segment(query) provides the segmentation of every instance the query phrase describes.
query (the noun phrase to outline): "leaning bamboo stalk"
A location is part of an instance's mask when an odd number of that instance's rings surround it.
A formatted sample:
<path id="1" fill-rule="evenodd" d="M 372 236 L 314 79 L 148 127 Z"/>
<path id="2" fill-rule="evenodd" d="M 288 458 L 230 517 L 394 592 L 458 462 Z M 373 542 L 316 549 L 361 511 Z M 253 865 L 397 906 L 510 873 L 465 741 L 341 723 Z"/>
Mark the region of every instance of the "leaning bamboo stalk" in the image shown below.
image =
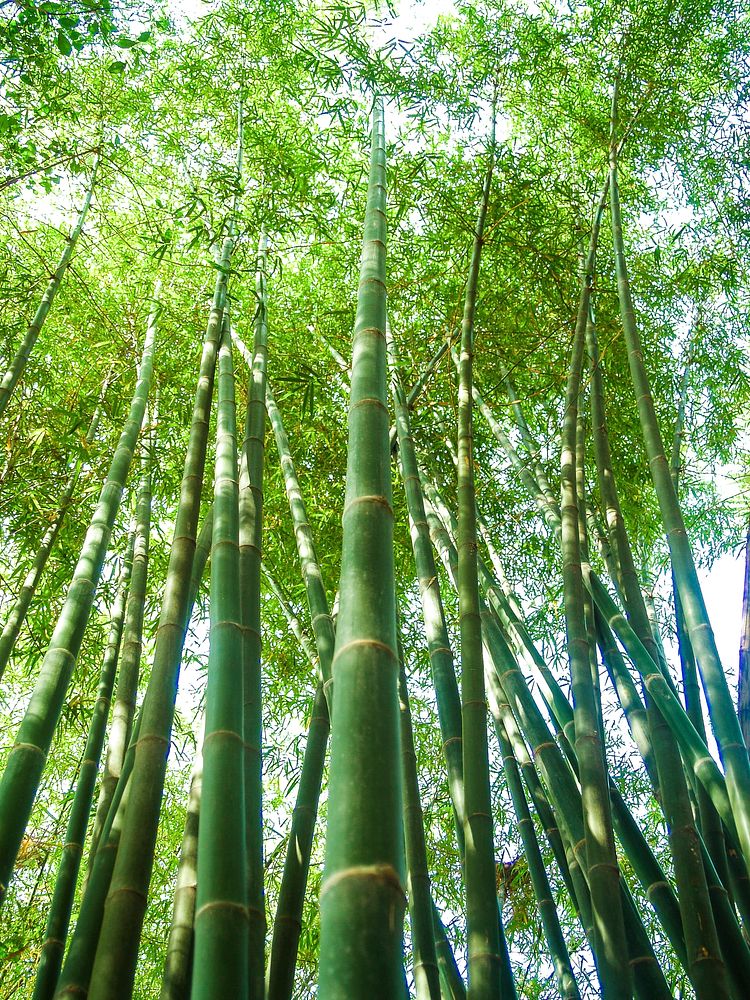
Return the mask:
<path id="1" fill-rule="evenodd" d="M 72 803 L 60 862 L 55 880 L 53 896 L 50 904 L 32 1000 L 51 1000 L 60 971 L 93 796 L 95 783 L 103 746 L 122 637 L 127 596 L 131 573 L 135 535 L 133 531 L 123 563 L 118 590 L 112 612 L 110 631 L 101 669 L 97 694 Z"/>
<path id="2" fill-rule="evenodd" d="M 461 703 L 450 642 L 446 626 L 439 581 L 425 511 L 407 401 L 398 371 L 396 345 L 387 327 L 389 359 L 398 443 L 398 457 L 410 521 L 410 532 L 420 593 L 425 633 L 434 686 L 449 787 L 454 811 L 459 852 L 464 852 L 464 801 Z"/>
<path id="3" fill-rule="evenodd" d="M 55 1000 L 74 1000 L 87 996 L 102 920 L 106 898 L 111 880 L 130 793 L 130 781 L 139 735 L 141 714 L 134 722 L 131 740 L 124 759 L 107 817 L 103 825 L 97 850 L 90 867 L 74 930 L 55 994 Z M 190 574 L 188 609 L 182 639 L 185 635 L 207 561 L 210 554 L 213 523 L 213 507 L 206 512 L 197 541 Z"/>
<path id="4" fill-rule="evenodd" d="M 485 647 L 510 704 L 534 750 L 535 758 L 542 772 L 566 839 L 573 846 L 570 867 L 573 876 L 578 866 L 582 874 L 586 872 L 582 818 L 576 803 L 580 806 L 580 793 L 569 766 L 563 758 L 531 693 L 500 629 L 486 605 L 480 602 Z M 669 996 L 669 991 L 639 916 L 626 887 L 621 880 L 621 898 L 631 964 L 636 978 L 635 986 L 637 994 L 644 997 Z M 434 542 L 449 571 L 455 573 L 455 549 L 448 533 L 431 504 L 427 510 Z M 586 894 L 575 890 L 580 903 Z"/>
<path id="5" fill-rule="evenodd" d="M 750 762 L 712 631 L 694 561 L 689 538 L 671 476 L 643 358 L 639 333 L 637 328 L 625 255 L 618 186 L 617 113 L 617 90 L 613 96 L 610 156 L 610 198 L 615 259 L 622 325 L 641 428 L 669 548 L 672 565 L 690 639 L 700 668 L 710 719 L 726 773 L 726 784 L 742 849 L 746 859 L 750 859 Z"/>
<path id="6" fill-rule="evenodd" d="M 7 666 L 42 574 L 71 504 L 79 478 L 82 464 L 79 460 L 67 481 L 62 493 L 57 510 L 52 521 L 39 544 L 31 566 L 26 576 L 0 636 L 0 680 Z M 97 406 L 92 418 L 84 440 L 84 446 L 87 450 L 94 440 L 100 422 L 101 406 Z"/>
<path id="7" fill-rule="evenodd" d="M 321 931 L 319 993 L 323 1000 L 339 997 L 355 1000 L 379 995 L 398 996 L 402 988 L 402 929 L 404 906 L 398 703 L 394 569 L 385 346 L 386 296 L 385 276 L 386 204 L 383 100 L 377 97 L 373 109 L 372 148 L 353 351 L 346 498 L 343 520 L 341 595 L 334 660 L 334 728 L 331 754 L 326 865 L 321 896 Z M 356 947 L 341 948 L 342 940 L 356 942 Z"/>
<path id="8" fill-rule="evenodd" d="M 278 408 L 269 385 L 266 385 L 266 407 L 274 434 L 280 459 L 286 492 L 292 518 L 299 557 L 310 611 L 312 627 L 319 653 L 319 662 L 324 691 L 330 705 L 332 699 L 331 686 L 332 681 L 331 668 L 335 639 L 334 630 L 306 507 L 301 491 L 289 443 Z"/>
<path id="9" fill-rule="evenodd" d="M 29 817 L 55 729 L 58 722 L 92 606 L 112 530 L 145 411 L 152 377 L 158 313 L 158 286 L 157 282 L 136 385 L 131 406 L 85 539 L 64 604 L 40 669 L 39 676 L 0 783 L 0 902 L 4 899 L 18 849 Z"/>
<path id="10" fill-rule="evenodd" d="M 141 713 L 141 724 L 130 783 L 130 806 L 124 818 L 121 836 L 103 919 L 91 981 L 90 994 L 92 1000 L 112 1000 L 129 997 L 137 962 L 138 948 L 152 866 L 166 767 L 166 755 L 170 742 L 183 642 L 188 620 L 189 589 L 204 469 L 214 372 L 226 299 L 226 289 L 234 240 L 230 234 L 224 241 L 201 359 L 179 501 L 157 635 L 152 670 Z"/>
<path id="11" fill-rule="evenodd" d="M 315 696 L 297 799 L 293 813 L 289 844 L 284 866 L 273 932 L 268 981 L 269 1000 L 286 1000 L 292 993 L 303 906 L 330 724 L 331 680 L 335 633 L 313 537 L 283 421 L 270 389 L 266 384 L 266 407 L 274 433 L 294 528 L 300 562 L 318 655 L 322 686 Z"/>
<path id="12" fill-rule="evenodd" d="M 240 455 L 239 532 L 242 646 L 244 696 L 243 721 L 245 749 L 245 790 L 248 896 L 247 900 L 249 919 L 248 936 L 249 1000 L 264 1000 L 264 949 L 266 928 L 263 880 L 262 763 L 261 626 L 260 598 L 263 521 L 263 478 L 266 411 L 265 407 L 268 340 L 267 311 L 267 236 L 264 229 L 260 235 L 256 279 L 256 310 L 254 322 L 253 354 L 249 378 L 243 442 Z"/>
<path id="13" fill-rule="evenodd" d="M 50 278 L 31 323 L 27 329 L 22 342 L 3 377 L 0 383 L 0 416 L 5 410 L 12 394 L 23 374 L 33 348 L 38 338 L 70 262 L 71 256 L 82 231 L 93 195 L 100 161 L 97 153 L 91 178 L 76 225 L 67 238 L 58 263 Z"/>
<path id="14" fill-rule="evenodd" d="M 141 455 L 141 476 L 136 505 L 135 539 L 132 570 L 126 610 L 121 654 L 104 771 L 102 777 L 89 855 L 89 865 L 95 855 L 100 833 L 108 812 L 122 767 L 122 763 L 129 743 L 135 709 L 142 648 L 142 635 L 146 597 L 151 515 L 153 450 L 155 443 L 153 427 L 148 442 Z"/>
<path id="15" fill-rule="evenodd" d="M 535 897 L 560 995 L 565 1000 L 577 1000 L 580 996 L 559 921 L 556 908 L 536 834 L 533 821 L 523 789 L 520 775 L 510 742 L 501 720 L 497 718 L 495 727 L 502 754 L 507 786 L 510 792 Z"/>
<path id="16" fill-rule="evenodd" d="M 200 748 L 197 748 L 190 785 L 185 823 L 181 843 L 169 934 L 167 941 L 160 1000 L 186 1000 L 189 994 L 192 962 L 197 883 L 198 837 L 199 833 L 202 779 L 202 758 Z"/>
<path id="17" fill-rule="evenodd" d="M 214 486 L 209 652 L 201 796 L 202 812 L 197 864 L 198 869 L 191 998 L 205 1000 L 216 995 L 245 997 L 248 987 L 248 934 L 243 719 L 242 630 L 240 622 L 239 549 L 239 489 L 237 475 L 237 444 L 232 345 L 229 318 L 225 311 L 218 363 L 217 431 Z"/>
<path id="18" fill-rule="evenodd" d="M 399 644 L 400 667 L 399 674 L 399 688 L 401 735 L 401 772 L 403 791 L 403 819 L 408 878 L 407 882 L 412 935 L 413 971 L 417 1000 L 440 1000 L 440 985 L 433 926 L 430 878 L 427 861 L 423 815 L 421 803 L 409 697 L 402 649 Z"/>
<path id="19" fill-rule="evenodd" d="M 727 987 L 703 864 L 698 847 L 698 834 L 695 826 L 679 749 L 659 709 L 649 698 L 646 707 L 662 805 L 667 823 L 682 917 L 689 973 L 699 997 L 725 994 Z M 620 571 L 620 582 L 631 624 L 653 660 L 659 662 L 659 649 L 654 637 L 620 506 L 615 474 L 610 454 L 603 383 L 594 317 L 590 310 L 586 331 L 592 383 L 591 399 L 597 472 L 600 492 L 606 512 L 610 540 Z"/>
<path id="20" fill-rule="evenodd" d="M 319 683 L 314 697 L 295 805 L 293 809 L 288 843 L 273 926 L 273 932 L 268 972 L 268 1000 L 289 1000 L 293 992 L 298 945 L 302 926 L 302 913 L 310 862 L 330 726 L 328 707 L 322 683 Z M 267 574 L 267 579 L 297 639 L 313 667 L 319 662 L 321 654 L 314 651 L 273 577 Z"/>
<path id="21" fill-rule="evenodd" d="M 665 677 L 660 667 L 651 657 L 594 570 L 588 567 L 585 579 L 586 586 L 591 589 L 594 602 L 602 616 L 617 636 L 633 665 L 642 677 L 649 694 L 658 706 L 677 741 L 686 764 L 707 790 L 730 835 L 738 841 L 737 829 L 726 786 L 724 777 L 676 696 L 671 678 Z M 554 505 L 547 503 L 540 491 L 536 494 L 545 520 L 553 530 L 559 530 L 559 512 Z"/>

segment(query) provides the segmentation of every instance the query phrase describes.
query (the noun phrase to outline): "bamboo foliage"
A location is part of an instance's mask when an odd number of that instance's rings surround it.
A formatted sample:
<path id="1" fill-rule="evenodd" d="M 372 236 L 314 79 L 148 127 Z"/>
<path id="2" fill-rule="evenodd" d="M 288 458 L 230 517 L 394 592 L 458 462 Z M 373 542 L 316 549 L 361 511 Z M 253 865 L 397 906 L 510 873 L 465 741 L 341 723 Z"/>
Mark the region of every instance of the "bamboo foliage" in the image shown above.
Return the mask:
<path id="1" fill-rule="evenodd" d="M 34 346 L 38 338 L 69 265 L 74 250 L 83 228 L 93 196 L 100 162 L 99 154 L 97 153 L 87 191 L 75 226 L 68 237 L 58 263 L 48 282 L 41 300 L 33 318 L 27 329 L 22 342 L 0 382 L 0 416 L 4 413 L 12 394 L 23 374 Z"/>
<path id="2" fill-rule="evenodd" d="M 2 678 L 12 654 L 14 646 L 25 620 L 39 582 L 72 501 L 76 486 L 80 478 L 81 463 L 77 463 L 63 490 L 55 516 L 40 542 L 31 566 L 24 580 L 13 607 L 7 618 L 0 637 L 0 678 Z M 101 406 L 97 406 L 86 434 L 84 446 L 88 448 L 93 442 L 99 425 L 101 414 Z"/>

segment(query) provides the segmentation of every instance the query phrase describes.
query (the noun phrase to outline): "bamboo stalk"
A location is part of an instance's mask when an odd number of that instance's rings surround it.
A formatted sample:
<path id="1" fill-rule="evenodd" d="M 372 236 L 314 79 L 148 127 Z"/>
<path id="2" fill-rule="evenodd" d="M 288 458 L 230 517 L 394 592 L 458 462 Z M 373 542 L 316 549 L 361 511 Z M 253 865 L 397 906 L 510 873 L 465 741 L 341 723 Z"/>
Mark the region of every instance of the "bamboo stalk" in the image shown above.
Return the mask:
<path id="1" fill-rule="evenodd" d="M 88 530 L 81 551 L 65 601 L 39 672 L 39 676 L 0 783 L 0 903 L 4 900 L 16 855 L 30 814 L 56 726 L 59 719 L 91 609 L 134 450 L 145 412 L 152 375 L 158 313 L 158 286 L 157 282 L 136 385 L 129 412 Z"/>
<path id="2" fill-rule="evenodd" d="M 130 783 L 130 807 L 125 815 L 91 977 L 90 995 L 93 1000 L 114 1000 L 129 997 L 136 968 L 139 943 L 151 873 L 166 766 L 166 755 L 170 742 L 182 650 L 188 621 L 189 589 L 204 468 L 213 380 L 224 309 L 233 241 L 231 234 L 224 241 L 203 348 L 173 539 L 168 566 L 152 669 L 141 713 L 141 724 Z"/>
<path id="3" fill-rule="evenodd" d="M 376 995 L 398 996 L 402 988 L 402 925 L 404 908 L 401 794 L 398 763 L 399 737 L 395 603 L 385 344 L 385 142 L 382 98 L 374 99 L 372 149 L 353 352 L 346 499 L 343 520 L 341 595 L 334 660 L 334 720 L 330 771 L 326 865 L 321 896 L 321 931 L 319 993 L 321 1000 L 369 998 Z"/>
<path id="4" fill-rule="evenodd" d="M 403 820 L 408 877 L 407 882 L 412 936 L 413 971 L 417 1000 L 440 1000 L 440 985 L 434 934 L 430 877 L 427 863 L 425 837 L 408 689 L 402 650 L 399 642 L 399 690 L 401 733 L 401 774 L 403 790 Z"/>
<path id="5" fill-rule="evenodd" d="M 198 845 L 202 781 L 202 753 L 197 749 L 189 791 L 188 802 L 175 887 L 169 935 L 167 941 L 160 1000 L 187 1000 L 190 990 L 192 965 L 197 882 Z"/>
<path id="6" fill-rule="evenodd" d="M 97 947 L 106 898 L 109 889 L 130 793 L 130 779 L 139 738 L 141 716 L 140 712 L 135 721 L 132 734 L 106 820 L 103 825 L 97 850 L 92 862 L 74 930 L 55 994 L 55 1000 L 77 1000 L 88 995 L 91 973 Z M 184 639 L 210 550 L 213 524 L 213 507 L 206 514 L 196 544 L 190 576 L 188 608 L 182 640 Z"/>
<path id="7" fill-rule="evenodd" d="M 642 353 L 640 338 L 636 324 L 625 254 L 618 188 L 617 121 L 617 90 L 613 96 L 610 154 L 610 197 L 613 237 L 621 318 L 642 433 L 663 522 L 678 590 L 691 642 L 700 668 L 711 722 L 726 773 L 726 785 L 742 850 L 746 859 L 750 859 L 750 762 L 711 628 L 679 503 L 669 469 Z"/>
<path id="8" fill-rule="evenodd" d="M 236 413 L 230 320 L 225 310 L 218 362 L 217 432 L 214 487 L 209 651 L 201 797 L 202 813 L 197 862 L 197 883 L 191 999 L 208 1000 L 216 995 L 244 997 L 248 990 L 248 931 L 243 724 L 242 630 L 240 620 L 239 535 L 239 488 L 237 476 Z"/>
<path id="9" fill-rule="evenodd" d="M 580 997 L 567 948 L 560 925 L 556 907 L 537 839 L 532 817 L 524 794 L 519 770 L 508 737 L 501 720 L 498 715 L 495 725 L 498 740 L 502 753 L 507 785 L 511 796 L 539 914 L 561 997 L 565 1000 L 575 1000 Z"/>
<path id="10" fill-rule="evenodd" d="M 64 248 L 57 265 L 49 280 L 44 293 L 30 325 L 27 329 L 22 342 L 0 382 L 0 416 L 5 411 L 11 396 L 23 374 L 33 348 L 38 338 L 69 265 L 72 254 L 83 228 L 93 195 L 100 162 L 99 154 L 97 153 L 90 182 L 75 226 L 66 240 Z"/>
<path id="11" fill-rule="evenodd" d="M 494 879 L 495 867 L 487 737 L 487 719 L 476 557 L 477 541 L 473 446 L 472 386 L 473 381 L 474 329 L 478 283 L 485 219 L 487 214 L 495 156 L 494 123 L 488 162 L 480 200 L 465 294 L 458 376 L 458 442 L 457 483 L 458 505 L 457 554 L 457 585 L 459 601 L 464 797 L 464 837 L 465 847 L 464 876 L 468 949 L 469 1000 L 489 1000 L 500 995 L 500 947 Z"/>
<path id="12" fill-rule="evenodd" d="M 263 480 L 266 379 L 268 342 L 266 277 L 267 259 L 267 235 L 263 230 L 259 241 L 256 277 L 256 307 L 252 364 L 249 378 L 243 442 L 241 447 L 239 509 L 239 534 L 242 647 L 244 696 L 243 723 L 245 750 L 244 780 L 245 784 L 247 874 L 249 992 L 249 1000 L 264 1000 L 265 959 L 264 952 L 266 925 L 263 883 L 261 647 L 260 581 L 263 522 Z"/>
<path id="13" fill-rule="evenodd" d="M 146 595 L 151 514 L 152 468 L 155 441 L 153 428 L 148 445 L 141 454 L 141 476 L 136 506 L 135 538 L 132 570 L 126 612 L 112 722 L 110 728 L 105 768 L 102 776 L 99 797 L 89 851 L 89 867 L 95 855 L 101 830 L 107 815 L 122 768 L 122 763 L 129 743 L 135 709 L 142 648 L 142 635 Z"/>
<path id="14" fill-rule="evenodd" d="M 464 807 L 462 731 L 461 704 L 450 641 L 448 635 L 436 566 L 426 516 L 407 402 L 397 367 L 396 345 L 387 326 L 389 359 L 398 443 L 398 457 L 410 519 L 410 532 L 420 593 L 425 632 L 436 698 L 442 742 L 455 821 L 459 853 L 464 854 Z"/>
<path id="15" fill-rule="evenodd" d="M 131 575 L 135 535 L 132 531 L 120 574 L 118 590 L 112 611 L 109 636 L 102 664 L 95 703 L 71 807 L 61 858 L 55 880 L 53 896 L 48 913 L 32 1000 L 51 1000 L 60 971 L 93 796 L 95 783 L 103 746 L 122 637 L 126 603 Z"/>

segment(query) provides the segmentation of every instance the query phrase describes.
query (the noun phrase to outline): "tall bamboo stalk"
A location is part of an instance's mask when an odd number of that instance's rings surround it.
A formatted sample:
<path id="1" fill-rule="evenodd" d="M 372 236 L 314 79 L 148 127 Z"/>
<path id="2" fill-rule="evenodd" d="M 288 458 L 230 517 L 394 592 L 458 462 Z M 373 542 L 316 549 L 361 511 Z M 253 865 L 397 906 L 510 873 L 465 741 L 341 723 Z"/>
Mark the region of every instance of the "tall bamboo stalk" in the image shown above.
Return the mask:
<path id="1" fill-rule="evenodd" d="M 464 825 L 463 750 L 461 704 L 451 646 L 447 631 L 439 581 L 425 511 L 407 401 L 399 374 L 395 342 L 387 326 L 388 348 L 398 445 L 398 456 L 410 520 L 410 532 L 420 593 L 427 646 L 429 654 L 450 793 L 453 805 L 459 853 L 464 854 Z"/>
<path id="2" fill-rule="evenodd" d="M 107 817 L 103 825 L 97 850 L 89 869 L 88 876 L 76 923 L 55 994 L 55 1000 L 79 1000 L 87 995 L 101 926 L 105 903 L 117 854 L 130 792 L 130 779 L 139 738 L 141 718 L 140 712 L 134 723 L 131 740 L 126 753 Z M 190 575 L 188 609 L 180 642 L 183 642 L 206 564 L 210 553 L 213 523 L 213 507 L 206 512 L 196 544 Z"/>
<path id="3" fill-rule="evenodd" d="M 274 923 L 268 979 L 268 1000 L 287 1000 L 292 994 L 304 899 L 330 725 L 329 703 L 332 698 L 331 680 L 335 633 L 314 541 L 287 436 L 270 388 L 266 384 L 266 407 L 274 433 L 291 513 L 316 646 L 321 682 L 314 699 L 297 797 L 293 813 L 289 840 Z"/>
<path id="4" fill-rule="evenodd" d="M 89 726 L 86 744 L 71 806 L 62 854 L 55 880 L 53 896 L 49 910 L 32 1000 L 51 1000 L 60 971 L 92 801 L 95 783 L 103 746 L 122 637 L 127 597 L 131 574 L 135 536 L 133 530 L 122 566 L 117 594 L 112 611 L 110 631 L 101 669 L 96 701 Z"/>
<path id="5" fill-rule="evenodd" d="M 141 453 L 141 476 L 136 505 L 135 538 L 132 571 L 127 603 L 115 698 L 109 735 L 105 767 L 102 775 L 99 796 L 89 852 L 89 866 L 95 855 L 101 830 L 107 816 L 129 742 L 135 709 L 142 649 L 142 635 L 147 585 L 151 514 L 153 450 L 155 446 L 155 430 L 152 426 L 148 444 Z"/>
<path id="6" fill-rule="evenodd" d="M 617 89 L 613 95 L 610 155 L 610 197 L 613 237 L 621 318 L 642 433 L 669 547 L 673 570 L 691 642 L 700 670 L 713 729 L 725 769 L 727 786 L 741 846 L 746 859 L 750 859 L 750 762 L 712 631 L 682 514 L 672 480 L 643 357 L 641 342 L 636 323 L 625 256 L 618 186 L 617 113 Z"/>
<path id="7" fill-rule="evenodd" d="M 430 878 L 426 854 L 425 836 L 411 714 L 402 648 L 399 643 L 400 668 L 399 673 L 399 690 L 401 733 L 401 774 L 403 790 L 403 815 L 405 846 L 408 875 L 407 879 L 412 939 L 413 971 L 417 1000 L 440 1000 L 440 985 L 433 926 Z"/>
<path id="8" fill-rule="evenodd" d="M 385 337 L 386 305 L 385 266 L 386 219 L 385 152 L 383 101 L 377 96 L 373 110 L 372 147 L 353 350 L 346 498 L 344 511 L 339 613 L 334 660 L 334 729 L 331 754 L 326 863 L 321 899 L 321 930 L 319 994 L 323 1000 L 369 998 L 377 995 L 398 996 L 402 988 L 402 927 L 405 902 L 400 779 L 395 598 Z"/>
<path id="9" fill-rule="evenodd" d="M 474 329 L 480 260 L 494 164 L 494 123 L 489 158 L 479 206 L 464 302 L 458 380 L 458 455 L 457 478 L 458 510 L 457 550 L 458 554 L 457 579 L 459 602 L 464 793 L 465 801 L 464 830 L 465 852 L 464 875 L 468 948 L 469 1000 L 487 1000 L 500 996 L 500 974 L 501 962 L 494 877 L 495 867 L 487 737 L 487 719 L 476 555 L 477 543 L 475 490 L 474 482 L 472 388 L 473 381 Z"/>
<path id="10" fill-rule="evenodd" d="M 560 924 L 536 834 L 533 821 L 524 792 L 518 767 L 513 751 L 502 721 L 498 719 L 495 726 L 502 753 L 507 785 L 510 792 L 541 921 L 550 957 L 554 968 L 558 989 L 563 1000 L 577 1000 L 580 996 Z"/>
<path id="11" fill-rule="evenodd" d="M 262 770 L 261 639 L 260 590 L 263 517 L 263 471 L 266 410 L 265 406 L 268 339 L 267 314 L 267 236 L 263 230 L 259 242 L 256 278 L 256 307 L 252 364 L 248 386 L 247 406 L 240 467 L 239 522 L 240 577 L 244 700 L 243 719 L 245 750 L 245 791 L 248 894 L 247 899 L 249 919 L 248 932 L 249 1000 L 263 1000 L 265 985 L 264 967 L 265 911 L 263 884 Z"/>
<path id="12" fill-rule="evenodd" d="M 198 844 L 198 871 L 191 998 L 200 1000 L 217 995 L 244 997 L 247 992 L 248 964 L 248 932 L 244 773 L 242 644 L 239 581 L 239 491 L 237 473 L 236 412 L 230 322 L 225 311 L 218 363 L 217 432 L 214 489 L 214 524 L 211 553 L 210 649 L 209 653 L 203 762 L 201 832 Z"/>
<path id="13" fill-rule="evenodd" d="M 726 994 L 727 987 L 700 850 L 679 749 L 658 707 L 648 698 L 646 706 L 662 804 L 667 822 L 679 896 L 688 962 L 688 970 L 699 997 Z M 587 327 L 587 343 L 591 367 L 592 386 L 591 399 L 598 480 L 603 503 L 606 509 L 610 541 L 615 552 L 620 572 L 620 580 L 631 624 L 654 661 L 659 662 L 659 650 L 655 641 L 621 510 L 609 446 L 603 384 L 594 319 L 590 310 Z"/>
<path id="14" fill-rule="evenodd" d="M 59 719 L 91 609 L 113 526 L 143 419 L 152 377 L 158 313 L 158 286 L 157 282 L 135 389 L 128 415 L 95 510 L 90 523 L 64 604 L 40 669 L 39 676 L 0 783 L 0 902 L 4 900 L 15 859 L 32 807 L 56 725 Z"/>
<path id="15" fill-rule="evenodd" d="M 279 411 L 274 399 L 270 386 L 266 384 L 266 407 L 274 434 L 284 477 L 284 482 L 295 532 L 297 546 L 311 617 L 312 627 L 318 649 L 321 675 L 327 700 L 331 701 L 331 666 L 335 641 L 335 635 L 313 537 L 288 440 Z"/>
<path id="16" fill-rule="evenodd" d="M 57 265 L 49 280 L 31 323 L 28 327 L 22 342 L 0 382 L 0 416 L 5 411 L 11 396 L 24 371 L 32 350 L 37 340 L 68 267 L 74 249 L 83 228 L 93 195 L 100 161 L 97 153 L 91 178 L 77 222 L 74 228 L 66 239 L 66 243 Z"/>
<path id="17" fill-rule="evenodd" d="M 745 744 L 750 752 L 750 526 L 746 534 L 745 553 L 745 567 L 739 655 L 738 694 L 738 714 Z"/>
<path id="18" fill-rule="evenodd" d="M 0 636 L 0 680 L 4 674 L 40 579 L 71 504 L 83 463 L 77 460 L 74 470 L 69 477 L 63 490 L 57 510 L 52 521 L 40 542 L 31 566 L 26 576 Z M 86 450 L 92 444 L 99 425 L 102 407 L 98 404 L 92 417 L 84 442 Z"/>
<path id="19" fill-rule="evenodd" d="M 166 756 L 170 741 L 183 643 L 188 620 L 190 582 L 205 460 L 213 381 L 234 240 L 230 234 L 224 241 L 203 348 L 178 506 L 150 679 L 142 708 L 140 730 L 130 782 L 129 806 L 125 815 L 91 977 L 90 996 L 95 1000 L 129 998 L 135 973 L 139 943 L 152 867 L 166 766 Z"/>
<path id="20" fill-rule="evenodd" d="M 597 207 L 584 268 L 568 378 L 562 436 L 561 475 L 561 539 L 563 588 L 567 643 L 575 716 L 575 747 L 580 773 L 587 870 L 594 920 L 595 956 L 604 998 L 630 998 L 632 990 L 622 913 L 618 909 L 620 876 L 616 857 L 600 724 L 591 672 L 588 636 L 585 623 L 576 477 L 576 437 L 583 354 L 599 232 L 606 196 L 602 195 Z"/>

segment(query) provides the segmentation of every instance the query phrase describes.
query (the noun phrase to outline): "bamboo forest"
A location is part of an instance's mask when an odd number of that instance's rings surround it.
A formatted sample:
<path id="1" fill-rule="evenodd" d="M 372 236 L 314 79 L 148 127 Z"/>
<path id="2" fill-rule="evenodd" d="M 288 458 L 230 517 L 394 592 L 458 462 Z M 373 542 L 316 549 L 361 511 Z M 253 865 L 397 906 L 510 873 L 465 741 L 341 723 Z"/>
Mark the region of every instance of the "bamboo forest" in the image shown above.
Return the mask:
<path id="1" fill-rule="evenodd" d="M 738 0 L 4 0 L 0 19 L 0 1000 L 510 1000 L 747 999 L 750 979 L 750 7 Z"/>

